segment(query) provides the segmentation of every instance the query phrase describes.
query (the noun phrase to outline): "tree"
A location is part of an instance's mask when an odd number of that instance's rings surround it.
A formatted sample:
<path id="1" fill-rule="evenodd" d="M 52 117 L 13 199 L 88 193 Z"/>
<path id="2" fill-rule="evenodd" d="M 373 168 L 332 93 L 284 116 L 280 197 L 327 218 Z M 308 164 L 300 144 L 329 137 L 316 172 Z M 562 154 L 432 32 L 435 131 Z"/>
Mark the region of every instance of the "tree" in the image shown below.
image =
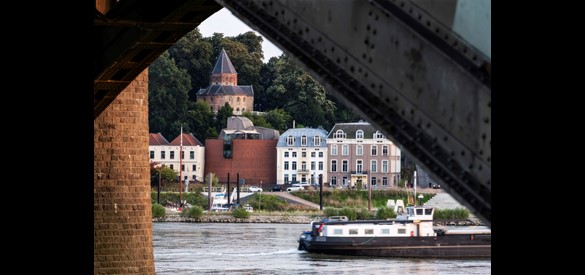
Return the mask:
<path id="1" fill-rule="evenodd" d="M 207 102 L 203 101 L 197 101 L 192 104 L 192 106 L 188 112 L 188 124 L 190 127 L 192 133 L 198 138 L 203 141 L 208 138 L 218 138 L 218 133 L 215 128 L 215 114 L 211 110 L 210 106 Z"/>
<path id="2" fill-rule="evenodd" d="M 218 57 L 213 55 L 213 48 L 209 40 L 203 38 L 198 28 L 188 33 L 176 42 L 173 46 L 168 49 L 171 57 L 175 60 L 177 67 L 186 69 L 191 79 L 191 83 L 192 89 L 188 92 L 190 100 L 195 101 L 196 99 L 196 94 L 200 89 L 208 86 L 210 81 L 209 77 L 212 70 L 214 59 Z"/>
<path id="3" fill-rule="evenodd" d="M 227 102 L 223 105 L 225 106 L 220 107 L 217 114 L 216 115 L 216 128 L 217 132 L 219 132 L 223 129 L 227 127 L 227 119 L 232 116 L 233 116 L 233 109 Z"/>
<path id="4" fill-rule="evenodd" d="M 186 123 L 186 117 L 189 103 L 188 92 L 191 88 L 191 80 L 186 70 L 178 68 L 173 60 L 167 50 L 162 55 L 149 66 L 149 126 L 150 132 L 158 132 L 167 137 L 172 137 L 176 135 L 180 132 L 180 126 Z"/>
<path id="5" fill-rule="evenodd" d="M 292 118 L 290 114 L 283 109 L 276 108 L 278 109 L 269 110 L 266 116 L 266 120 L 272 125 L 273 129 L 277 130 L 281 133 L 285 132 L 290 127 L 292 120 Z"/>

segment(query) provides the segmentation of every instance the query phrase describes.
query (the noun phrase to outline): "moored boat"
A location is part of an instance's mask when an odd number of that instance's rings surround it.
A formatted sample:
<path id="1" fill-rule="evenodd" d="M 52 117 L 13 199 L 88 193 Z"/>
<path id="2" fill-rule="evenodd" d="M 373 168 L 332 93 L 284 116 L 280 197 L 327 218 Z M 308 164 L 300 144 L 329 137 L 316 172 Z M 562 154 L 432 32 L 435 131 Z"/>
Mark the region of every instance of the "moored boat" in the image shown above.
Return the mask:
<path id="1" fill-rule="evenodd" d="M 337 216 L 332 220 L 327 219 L 311 222 L 311 230 L 303 232 L 300 236 L 298 249 L 312 253 L 357 256 L 394 257 L 441 258 L 491 258 L 491 230 L 468 228 L 462 230 L 434 229 L 433 224 L 433 218 L 434 208 L 423 206 L 407 206 L 405 212 L 398 215 L 396 219 L 380 220 L 370 220 L 350 221 L 346 218 Z"/>

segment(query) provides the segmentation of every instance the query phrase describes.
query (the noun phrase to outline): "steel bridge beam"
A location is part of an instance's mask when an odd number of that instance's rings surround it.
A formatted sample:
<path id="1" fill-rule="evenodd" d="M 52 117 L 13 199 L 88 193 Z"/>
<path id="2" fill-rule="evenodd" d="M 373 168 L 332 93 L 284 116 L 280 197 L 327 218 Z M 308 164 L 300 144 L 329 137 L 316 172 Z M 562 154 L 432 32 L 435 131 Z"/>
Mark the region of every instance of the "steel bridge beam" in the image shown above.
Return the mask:
<path id="1" fill-rule="evenodd" d="M 406 0 L 346 1 L 324 0 L 319 1 L 305 0 L 292 1 L 280 0 L 215 0 L 244 22 L 274 43 L 301 65 L 332 94 L 380 129 L 409 155 L 456 199 L 468 208 L 487 225 L 491 227 L 491 60 L 475 48 L 414 3 Z"/>

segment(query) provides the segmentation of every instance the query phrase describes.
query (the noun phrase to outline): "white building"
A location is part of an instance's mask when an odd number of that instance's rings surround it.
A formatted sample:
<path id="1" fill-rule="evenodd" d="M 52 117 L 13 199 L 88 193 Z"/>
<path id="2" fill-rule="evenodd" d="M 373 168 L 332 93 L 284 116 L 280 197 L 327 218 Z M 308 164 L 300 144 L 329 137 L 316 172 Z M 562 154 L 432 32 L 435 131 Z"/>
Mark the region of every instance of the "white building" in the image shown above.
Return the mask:
<path id="1" fill-rule="evenodd" d="M 382 133 L 367 122 L 360 121 L 355 123 L 337 123 L 329 133 L 326 140 L 328 148 L 328 173 L 329 177 L 328 181 L 331 186 L 350 188 L 360 185 L 364 187 L 371 183 L 372 189 L 382 189 L 396 186 L 400 178 L 401 166 L 401 151 L 394 143 L 385 137 Z"/>
<path id="2" fill-rule="evenodd" d="M 277 145 L 277 162 L 276 166 L 277 172 L 277 184 L 287 184 L 297 182 L 306 182 L 312 184 L 318 184 L 319 175 L 323 175 L 323 182 L 326 182 L 327 176 L 327 146 L 326 142 L 327 132 L 321 128 L 291 128 L 280 135 Z"/>
<path id="3" fill-rule="evenodd" d="M 176 137 L 172 142 L 168 142 L 160 133 L 149 133 L 149 154 L 151 163 L 155 162 L 163 164 L 177 172 L 177 175 L 182 175 L 184 181 L 185 179 L 189 179 L 189 181 L 203 181 L 204 177 L 205 152 L 205 148 L 201 142 L 194 136 L 190 133 L 184 133 Z M 181 148 L 183 152 L 183 159 L 179 159 Z M 179 171 L 180 167 L 182 167 L 182 171 Z"/>

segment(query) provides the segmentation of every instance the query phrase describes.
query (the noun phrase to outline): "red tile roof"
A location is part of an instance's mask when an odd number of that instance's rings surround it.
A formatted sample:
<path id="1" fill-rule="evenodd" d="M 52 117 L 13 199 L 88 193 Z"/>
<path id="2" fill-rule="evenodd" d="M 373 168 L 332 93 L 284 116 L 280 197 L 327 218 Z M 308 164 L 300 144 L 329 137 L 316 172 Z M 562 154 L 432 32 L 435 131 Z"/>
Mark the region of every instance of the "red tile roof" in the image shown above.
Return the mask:
<path id="1" fill-rule="evenodd" d="M 190 133 L 183 133 L 182 136 L 183 136 L 182 141 L 183 146 L 195 146 L 200 145 L 198 146 L 203 146 L 203 144 L 194 136 Z M 173 140 L 170 144 L 176 146 L 181 144 L 181 134 L 174 139 Z"/>
<path id="2" fill-rule="evenodd" d="M 170 143 L 159 133 L 149 133 L 149 145 L 167 145 Z"/>

